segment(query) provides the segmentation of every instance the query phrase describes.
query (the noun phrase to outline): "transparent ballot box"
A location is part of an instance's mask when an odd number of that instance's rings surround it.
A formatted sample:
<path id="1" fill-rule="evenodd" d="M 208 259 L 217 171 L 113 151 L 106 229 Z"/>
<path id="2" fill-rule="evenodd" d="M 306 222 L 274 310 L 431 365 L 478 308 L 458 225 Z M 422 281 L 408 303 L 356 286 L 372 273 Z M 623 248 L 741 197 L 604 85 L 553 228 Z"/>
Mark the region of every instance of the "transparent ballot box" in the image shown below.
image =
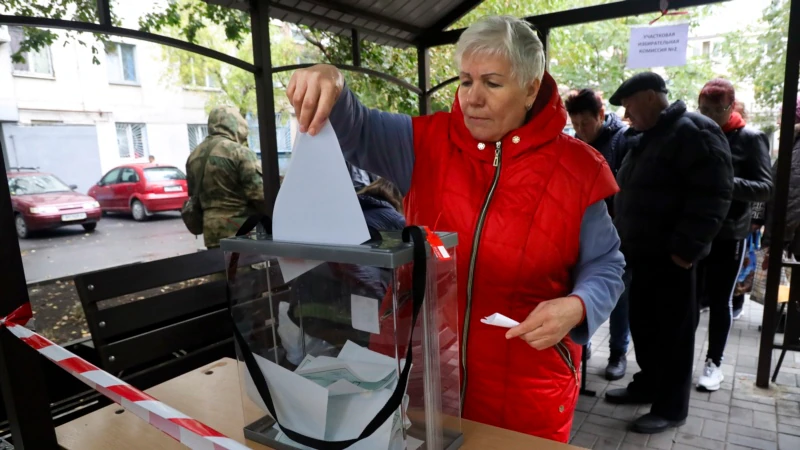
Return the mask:
<path id="1" fill-rule="evenodd" d="M 456 234 L 440 233 L 427 237 L 418 229 L 406 236 L 399 232 L 382 233 L 365 244 L 348 246 L 277 241 L 266 235 L 236 237 L 220 242 L 228 263 L 228 285 L 237 346 L 237 354 L 244 411 L 246 438 L 273 448 L 289 450 L 310 448 L 376 450 L 455 449 L 461 446 L 458 317 L 456 274 Z"/>

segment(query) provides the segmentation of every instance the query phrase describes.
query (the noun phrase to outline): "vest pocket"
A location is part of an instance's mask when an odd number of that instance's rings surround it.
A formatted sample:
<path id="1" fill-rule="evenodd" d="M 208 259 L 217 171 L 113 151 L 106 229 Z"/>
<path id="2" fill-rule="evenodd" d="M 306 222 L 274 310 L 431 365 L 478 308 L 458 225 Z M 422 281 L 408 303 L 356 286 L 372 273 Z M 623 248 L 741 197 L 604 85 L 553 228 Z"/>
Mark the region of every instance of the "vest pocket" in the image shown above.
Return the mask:
<path id="1" fill-rule="evenodd" d="M 561 341 L 560 341 L 553 347 L 575 378 L 576 384 L 579 384 L 578 375 L 577 370 L 575 365 L 571 354 L 567 346 Z"/>

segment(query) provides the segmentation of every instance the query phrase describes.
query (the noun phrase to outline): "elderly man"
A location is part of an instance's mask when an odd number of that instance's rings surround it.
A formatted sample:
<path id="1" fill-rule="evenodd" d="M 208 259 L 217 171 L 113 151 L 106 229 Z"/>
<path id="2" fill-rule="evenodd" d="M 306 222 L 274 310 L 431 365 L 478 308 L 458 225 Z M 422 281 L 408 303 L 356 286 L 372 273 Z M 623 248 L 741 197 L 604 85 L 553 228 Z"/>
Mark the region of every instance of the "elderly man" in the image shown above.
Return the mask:
<path id="1" fill-rule="evenodd" d="M 707 255 L 729 209 L 733 190 L 733 170 L 728 142 L 717 124 L 700 114 L 687 112 L 686 105 L 680 100 L 670 105 L 664 80 L 657 73 L 639 73 L 623 83 L 610 100 L 611 105 L 623 105 L 634 129 L 641 133 L 622 164 L 617 179 L 621 190 L 615 200 L 615 223 L 622 242 L 622 250 L 632 273 L 630 292 L 630 327 L 640 371 L 626 388 L 607 391 L 606 400 L 620 404 L 652 404 L 651 412 L 637 419 L 631 429 L 641 433 L 657 433 L 684 424 L 688 413 L 698 313 L 695 264 Z"/>

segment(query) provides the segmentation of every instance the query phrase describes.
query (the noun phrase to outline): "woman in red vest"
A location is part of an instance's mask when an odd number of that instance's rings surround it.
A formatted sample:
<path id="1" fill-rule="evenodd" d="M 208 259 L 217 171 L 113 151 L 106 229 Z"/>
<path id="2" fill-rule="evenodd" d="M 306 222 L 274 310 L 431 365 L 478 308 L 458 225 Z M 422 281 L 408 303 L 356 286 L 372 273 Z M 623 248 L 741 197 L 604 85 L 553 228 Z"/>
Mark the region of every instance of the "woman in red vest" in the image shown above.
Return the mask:
<path id="1" fill-rule="evenodd" d="M 567 115 L 554 80 L 544 71 L 545 59 L 542 43 L 526 22 L 508 17 L 487 17 L 465 30 L 455 50 L 461 84 L 451 111 L 416 118 L 369 109 L 360 104 L 335 66 L 320 65 L 294 72 L 287 93 L 295 108 L 301 131 L 316 134 L 329 118 L 349 163 L 391 180 L 403 191 L 407 223 L 459 233 L 458 270 L 463 418 L 556 440 L 567 441 L 579 390 L 580 347 L 609 316 L 623 288 L 624 259 L 619 251 L 619 240 L 603 201 L 619 190 L 604 158 L 589 146 L 562 133 Z M 509 330 L 484 324 L 479 319 L 498 312 L 522 323 Z"/>

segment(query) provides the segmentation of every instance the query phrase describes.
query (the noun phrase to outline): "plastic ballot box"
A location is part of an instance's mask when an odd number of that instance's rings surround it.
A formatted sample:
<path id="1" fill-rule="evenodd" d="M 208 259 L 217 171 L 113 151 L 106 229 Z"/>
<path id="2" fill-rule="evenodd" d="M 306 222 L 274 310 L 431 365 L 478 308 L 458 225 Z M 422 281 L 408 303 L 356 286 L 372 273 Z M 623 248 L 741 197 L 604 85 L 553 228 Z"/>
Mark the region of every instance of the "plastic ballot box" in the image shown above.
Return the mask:
<path id="1" fill-rule="evenodd" d="M 360 245 L 328 245 L 274 240 L 263 233 L 222 240 L 221 245 L 228 263 L 228 289 L 235 336 L 246 427 L 245 438 L 278 449 L 359 449 L 364 450 L 455 449 L 461 446 L 458 319 L 455 233 L 431 233 L 414 226 L 401 232 L 385 232 Z"/>

